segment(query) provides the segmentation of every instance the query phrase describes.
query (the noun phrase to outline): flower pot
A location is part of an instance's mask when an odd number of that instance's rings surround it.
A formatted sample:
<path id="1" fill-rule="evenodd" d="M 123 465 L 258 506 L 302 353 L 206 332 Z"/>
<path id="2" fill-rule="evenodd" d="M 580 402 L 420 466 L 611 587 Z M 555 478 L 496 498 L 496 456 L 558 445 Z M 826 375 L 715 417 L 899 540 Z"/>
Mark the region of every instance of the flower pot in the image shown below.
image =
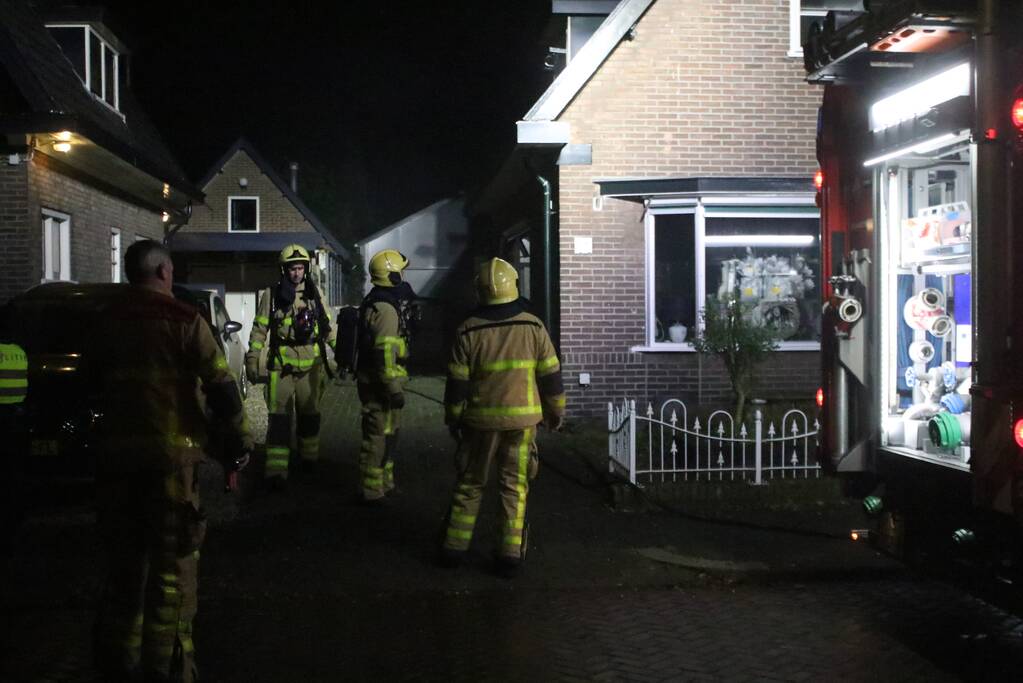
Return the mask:
<path id="1" fill-rule="evenodd" d="M 687 332 L 687 327 L 678 322 L 669 327 L 668 331 L 671 342 L 676 343 L 684 343 Z"/>

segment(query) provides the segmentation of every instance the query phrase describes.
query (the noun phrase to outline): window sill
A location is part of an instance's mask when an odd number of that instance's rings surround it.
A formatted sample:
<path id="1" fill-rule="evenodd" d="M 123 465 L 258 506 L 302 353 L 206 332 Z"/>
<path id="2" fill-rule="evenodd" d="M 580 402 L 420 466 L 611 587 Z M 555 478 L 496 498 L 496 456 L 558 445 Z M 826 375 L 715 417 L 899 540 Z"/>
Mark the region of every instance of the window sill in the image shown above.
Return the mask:
<path id="1" fill-rule="evenodd" d="M 636 346 L 630 347 L 630 352 L 637 353 L 688 352 L 695 352 L 694 347 L 688 343 L 658 343 L 654 345 Z"/>
<path id="2" fill-rule="evenodd" d="M 636 346 L 630 347 L 630 352 L 635 353 L 671 353 L 686 352 L 691 353 L 696 351 L 692 344 L 686 343 L 663 343 L 654 345 Z M 820 343 L 813 341 L 796 341 L 794 342 L 782 342 L 779 344 L 778 351 L 811 351 L 815 352 L 820 350 Z"/>
<path id="3" fill-rule="evenodd" d="M 797 58 L 802 59 L 804 55 L 803 51 L 801 48 L 797 50 L 789 50 L 787 53 L 787 57 L 792 58 Z"/>

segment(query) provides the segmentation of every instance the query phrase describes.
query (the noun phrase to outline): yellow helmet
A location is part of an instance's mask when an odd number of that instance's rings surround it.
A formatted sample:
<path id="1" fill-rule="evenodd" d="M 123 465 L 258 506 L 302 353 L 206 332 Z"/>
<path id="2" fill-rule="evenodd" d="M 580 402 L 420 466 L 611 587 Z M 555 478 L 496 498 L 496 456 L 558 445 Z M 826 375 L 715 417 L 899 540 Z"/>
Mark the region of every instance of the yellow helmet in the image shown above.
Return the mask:
<path id="1" fill-rule="evenodd" d="M 283 248 L 279 255 L 279 263 L 283 269 L 294 263 L 301 262 L 306 262 L 307 266 L 310 261 L 310 256 L 307 250 L 299 244 L 290 244 Z"/>
<path id="2" fill-rule="evenodd" d="M 372 284 L 384 287 L 394 287 L 403 280 L 402 272 L 410 265 L 408 259 L 398 251 L 390 249 L 377 252 L 371 259 L 369 265 L 369 271 Z"/>
<path id="3" fill-rule="evenodd" d="M 476 283 L 477 290 L 480 302 L 485 305 L 493 305 L 513 302 L 519 298 L 519 293 L 517 285 L 518 274 L 511 264 L 499 258 L 492 258 L 482 263 L 479 268 Z"/>

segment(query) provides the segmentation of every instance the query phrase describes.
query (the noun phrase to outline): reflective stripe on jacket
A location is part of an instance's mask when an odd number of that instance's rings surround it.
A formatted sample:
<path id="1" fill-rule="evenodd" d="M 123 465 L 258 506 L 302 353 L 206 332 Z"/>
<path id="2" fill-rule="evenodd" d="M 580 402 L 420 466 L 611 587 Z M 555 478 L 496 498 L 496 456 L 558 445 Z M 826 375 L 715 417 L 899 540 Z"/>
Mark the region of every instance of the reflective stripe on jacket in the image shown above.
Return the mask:
<path id="1" fill-rule="evenodd" d="M 305 281 L 296 286 L 295 302 L 286 308 L 282 308 L 272 313 L 273 297 L 273 288 L 266 288 L 260 292 L 249 341 L 249 349 L 246 355 L 247 362 L 255 362 L 262 350 L 270 345 L 271 321 L 271 313 L 276 319 L 277 349 L 281 358 L 267 359 L 273 369 L 280 369 L 282 365 L 289 365 L 300 371 L 307 370 L 321 362 L 319 347 L 315 340 L 320 331 L 318 323 L 311 343 L 299 344 L 296 340 L 293 325 L 294 318 L 299 312 L 307 307 L 305 296 Z M 331 328 L 325 341 L 332 349 L 335 345 L 336 331 L 332 323 Z M 325 316 L 331 321 L 330 309 L 325 306 Z"/>
<path id="2" fill-rule="evenodd" d="M 111 303 L 96 323 L 86 343 L 80 367 L 81 380 L 96 399 L 100 419 L 98 427 L 99 455 L 104 472 L 167 472 L 199 462 L 209 441 L 207 409 L 212 416 L 214 426 L 236 453 L 253 447 L 237 386 L 213 334 L 196 309 L 167 295 L 136 286 L 127 286 L 122 296 Z M 116 349 L 112 349 L 110 340 L 116 340 Z"/>
<path id="3" fill-rule="evenodd" d="M 27 370 L 28 366 L 27 355 L 21 347 L 15 344 L 0 344 L 0 405 L 18 404 L 23 402 L 27 393 L 28 381 Z"/>
<path id="4" fill-rule="evenodd" d="M 520 303 L 483 308 L 458 327 L 449 365 L 445 400 L 446 422 L 486 430 L 505 430 L 526 428 L 540 423 L 546 415 L 564 415 L 565 398 L 559 361 L 547 330 L 539 319 L 524 310 Z"/>
<path id="5" fill-rule="evenodd" d="M 357 376 L 359 382 L 381 387 L 389 394 L 400 393 L 408 378 L 408 374 L 405 366 L 408 356 L 407 342 L 400 334 L 400 323 L 398 311 L 390 302 L 376 301 L 366 307 L 365 311 L 363 347 L 360 351 Z"/>

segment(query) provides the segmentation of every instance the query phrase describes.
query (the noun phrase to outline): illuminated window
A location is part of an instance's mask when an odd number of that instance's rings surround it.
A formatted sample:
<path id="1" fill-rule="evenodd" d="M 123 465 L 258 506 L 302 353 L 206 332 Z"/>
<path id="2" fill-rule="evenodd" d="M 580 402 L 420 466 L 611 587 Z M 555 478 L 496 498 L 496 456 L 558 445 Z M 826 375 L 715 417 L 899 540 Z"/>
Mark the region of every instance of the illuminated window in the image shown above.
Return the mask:
<path id="1" fill-rule="evenodd" d="M 47 28 L 87 90 L 112 109 L 119 111 L 120 77 L 120 54 L 89 26 L 72 24 L 53 24 Z"/>
<path id="2" fill-rule="evenodd" d="M 814 205 L 798 200 L 788 204 L 758 204 L 756 198 L 733 198 L 723 199 L 707 197 L 689 200 L 688 205 L 651 207 L 646 220 L 648 309 L 647 314 L 647 346 L 669 350 L 686 350 L 700 326 L 700 313 L 709 298 L 738 297 L 753 320 L 778 328 L 782 349 L 817 349 L 819 344 L 820 300 L 819 215 Z"/>
<path id="3" fill-rule="evenodd" d="M 259 197 L 229 197 L 228 226 L 230 232 L 259 232 Z"/>

